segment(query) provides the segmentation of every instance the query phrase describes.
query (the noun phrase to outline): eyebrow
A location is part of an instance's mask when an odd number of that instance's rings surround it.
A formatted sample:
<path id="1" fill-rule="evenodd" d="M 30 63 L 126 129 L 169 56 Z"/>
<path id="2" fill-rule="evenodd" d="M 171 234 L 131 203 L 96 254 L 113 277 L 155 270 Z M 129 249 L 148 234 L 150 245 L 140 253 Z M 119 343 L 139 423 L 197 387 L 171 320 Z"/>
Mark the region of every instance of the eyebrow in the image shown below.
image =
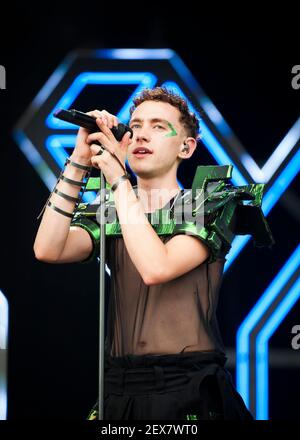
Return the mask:
<path id="1" fill-rule="evenodd" d="M 167 125 L 168 125 L 168 121 L 163 119 L 157 118 L 154 118 L 150 119 L 151 124 L 152 123 L 156 123 L 159 122 L 164 124 Z M 140 122 L 140 123 L 144 121 L 144 120 L 139 118 L 135 118 L 130 121 L 130 126 L 132 123 L 139 122 Z"/>

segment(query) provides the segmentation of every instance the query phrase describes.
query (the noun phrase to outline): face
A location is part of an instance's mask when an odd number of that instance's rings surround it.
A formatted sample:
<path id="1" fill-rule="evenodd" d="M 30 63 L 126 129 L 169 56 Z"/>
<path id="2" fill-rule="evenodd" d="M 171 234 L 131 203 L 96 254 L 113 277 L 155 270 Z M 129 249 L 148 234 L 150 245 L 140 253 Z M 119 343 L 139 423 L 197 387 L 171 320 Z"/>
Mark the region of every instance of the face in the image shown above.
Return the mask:
<path id="1" fill-rule="evenodd" d="M 133 131 L 133 135 L 132 142 L 128 149 L 128 161 L 131 168 L 139 177 L 148 178 L 162 176 L 175 166 L 177 170 L 178 154 L 186 138 L 186 134 L 184 128 L 179 122 L 180 114 L 179 110 L 168 103 L 153 101 L 145 101 L 136 108 L 132 115 L 130 122 L 130 126 Z M 147 149 L 151 153 L 134 153 L 138 148 L 141 152 L 143 148 Z"/>

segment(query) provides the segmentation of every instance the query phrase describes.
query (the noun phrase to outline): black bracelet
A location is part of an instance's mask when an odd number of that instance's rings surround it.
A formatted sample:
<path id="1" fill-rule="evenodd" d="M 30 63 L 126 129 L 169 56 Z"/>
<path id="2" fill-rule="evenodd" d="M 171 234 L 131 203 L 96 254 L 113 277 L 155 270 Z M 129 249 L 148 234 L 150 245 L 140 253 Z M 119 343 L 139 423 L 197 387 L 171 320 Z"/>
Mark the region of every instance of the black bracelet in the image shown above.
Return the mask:
<path id="1" fill-rule="evenodd" d="M 85 181 L 77 181 L 67 178 L 63 173 L 60 177 L 60 179 L 70 184 L 78 186 L 83 186 L 85 183 Z"/>
<path id="2" fill-rule="evenodd" d="M 64 165 L 69 164 L 77 168 L 84 170 L 89 171 L 91 170 L 91 166 L 86 166 L 75 162 L 70 160 L 70 158 L 67 158 L 65 163 L 66 164 Z"/>
<path id="3" fill-rule="evenodd" d="M 73 218 L 74 213 L 73 212 L 71 213 L 65 211 L 57 207 L 52 203 L 49 201 L 47 204 L 47 206 L 51 207 L 53 210 L 67 217 L 72 218 Z"/>
<path id="4" fill-rule="evenodd" d="M 56 188 L 54 189 L 54 193 L 55 193 L 67 200 L 74 202 L 77 202 L 80 198 L 78 197 L 76 198 L 64 193 L 60 191 Z"/>
<path id="5" fill-rule="evenodd" d="M 130 175 L 127 173 L 117 178 L 116 182 L 113 183 L 111 187 L 111 190 L 114 192 L 120 183 L 124 180 L 128 179 L 128 180 L 130 179 Z"/>

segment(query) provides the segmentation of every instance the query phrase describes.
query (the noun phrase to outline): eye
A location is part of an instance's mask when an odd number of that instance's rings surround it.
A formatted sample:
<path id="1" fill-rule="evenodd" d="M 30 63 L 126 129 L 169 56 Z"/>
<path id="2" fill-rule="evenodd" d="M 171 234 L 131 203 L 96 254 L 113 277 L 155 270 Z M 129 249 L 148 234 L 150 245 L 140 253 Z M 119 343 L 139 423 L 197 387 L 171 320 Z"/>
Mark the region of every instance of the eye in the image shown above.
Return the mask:
<path id="1" fill-rule="evenodd" d="M 164 129 L 165 127 L 161 125 L 157 124 L 153 126 L 155 127 L 154 128 Z"/>
<path id="2" fill-rule="evenodd" d="M 140 128 L 142 126 L 140 124 L 136 123 L 134 124 L 132 124 L 131 127 L 132 129 L 136 128 Z"/>

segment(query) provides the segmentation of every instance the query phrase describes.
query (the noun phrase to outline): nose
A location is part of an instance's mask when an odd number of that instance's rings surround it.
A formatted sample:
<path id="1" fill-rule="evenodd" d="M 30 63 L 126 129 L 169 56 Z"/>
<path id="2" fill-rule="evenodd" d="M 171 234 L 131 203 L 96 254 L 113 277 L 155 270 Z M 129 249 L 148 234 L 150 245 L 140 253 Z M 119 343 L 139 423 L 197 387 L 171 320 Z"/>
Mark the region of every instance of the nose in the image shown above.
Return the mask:
<path id="1" fill-rule="evenodd" d="M 140 135 L 140 134 L 136 136 L 136 141 L 139 142 L 149 142 L 149 139 L 144 135 Z"/>
<path id="2" fill-rule="evenodd" d="M 136 133 L 136 141 L 139 142 L 149 142 L 150 140 L 149 132 L 143 127 L 144 128 L 140 128 Z"/>

